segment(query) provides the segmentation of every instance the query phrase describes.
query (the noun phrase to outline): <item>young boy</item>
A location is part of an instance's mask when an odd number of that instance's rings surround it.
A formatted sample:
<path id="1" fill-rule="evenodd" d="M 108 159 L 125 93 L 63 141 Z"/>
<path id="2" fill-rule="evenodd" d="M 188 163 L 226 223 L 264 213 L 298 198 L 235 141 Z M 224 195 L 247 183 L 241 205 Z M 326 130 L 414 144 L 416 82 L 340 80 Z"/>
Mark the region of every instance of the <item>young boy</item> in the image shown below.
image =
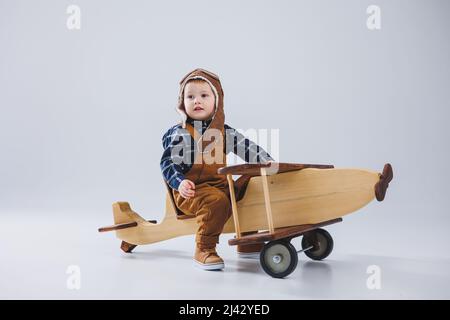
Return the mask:
<path id="1" fill-rule="evenodd" d="M 206 270 L 216 270 L 224 268 L 224 262 L 217 253 L 215 248 L 225 224 L 232 214 L 228 183 L 226 177 L 217 173 L 218 168 L 226 166 L 226 154 L 232 151 L 242 158 L 245 162 L 256 163 L 266 163 L 274 160 L 267 152 L 225 123 L 223 95 L 222 87 L 218 76 L 203 69 L 196 69 L 184 77 L 180 82 L 180 87 L 178 105 L 176 109 L 182 117 L 182 122 L 170 128 L 164 135 L 162 139 L 164 151 L 161 160 L 161 169 L 165 180 L 172 190 L 176 206 L 185 214 L 196 216 L 198 227 L 195 240 L 196 244 L 194 260 L 199 267 Z M 238 246 L 238 252 L 247 253 L 259 253 L 263 246 Z"/>

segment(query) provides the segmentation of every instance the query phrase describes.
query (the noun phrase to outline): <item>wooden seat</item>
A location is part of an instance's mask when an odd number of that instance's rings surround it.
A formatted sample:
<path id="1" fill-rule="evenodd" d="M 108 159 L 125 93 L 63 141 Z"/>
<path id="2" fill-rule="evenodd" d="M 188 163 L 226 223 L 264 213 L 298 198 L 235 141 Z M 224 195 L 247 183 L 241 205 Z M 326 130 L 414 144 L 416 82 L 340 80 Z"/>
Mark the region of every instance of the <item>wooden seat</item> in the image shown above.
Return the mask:
<path id="1" fill-rule="evenodd" d="M 234 183 L 234 186 L 236 191 L 237 197 L 236 195 L 237 201 L 241 200 L 244 196 L 245 194 L 246 188 L 251 178 L 252 177 L 247 175 L 243 175 L 237 179 Z M 176 206 L 174 197 L 173 196 L 172 190 L 168 184 L 164 181 L 164 183 L 166 186 L 170 201 L 171 205 L 172 205 L 174 210 L 175 210 L 177 219 L 180 220 L 195 218 L 195 215 L 187 215 Z"/>

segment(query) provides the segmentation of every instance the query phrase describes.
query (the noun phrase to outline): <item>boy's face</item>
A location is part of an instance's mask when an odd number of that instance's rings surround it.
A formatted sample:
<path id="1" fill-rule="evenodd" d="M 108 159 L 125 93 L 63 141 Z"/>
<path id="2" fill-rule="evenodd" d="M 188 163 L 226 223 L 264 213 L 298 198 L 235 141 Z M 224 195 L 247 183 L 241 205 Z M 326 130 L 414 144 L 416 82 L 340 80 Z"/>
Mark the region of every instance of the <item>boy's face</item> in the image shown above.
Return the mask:
<path id="1" fill-rule="evenodd" d="M 210 119 L 213 115 L 215 110 L 215 97 L 210 86 L 207 82 L 203 81 L 191 81 L 186 84 L 184 91 L 184 104 L 187 115 L 191 118 L 195 120 L 206 120 Z"/>

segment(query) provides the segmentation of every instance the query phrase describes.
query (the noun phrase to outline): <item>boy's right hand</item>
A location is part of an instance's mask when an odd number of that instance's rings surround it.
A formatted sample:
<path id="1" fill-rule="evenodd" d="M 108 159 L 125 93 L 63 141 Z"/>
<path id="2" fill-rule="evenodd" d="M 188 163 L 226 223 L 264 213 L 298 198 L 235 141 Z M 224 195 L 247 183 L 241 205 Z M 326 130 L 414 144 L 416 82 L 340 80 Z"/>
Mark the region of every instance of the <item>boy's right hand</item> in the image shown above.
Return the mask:
<path id="1" fill-rule="evenodd" d="M 179 192 L 183 198 L 187 199 L 194 196 L 195 194 L 195 183 L 190 180 L 186 179 L 179 184 L 178 190 Z"/>

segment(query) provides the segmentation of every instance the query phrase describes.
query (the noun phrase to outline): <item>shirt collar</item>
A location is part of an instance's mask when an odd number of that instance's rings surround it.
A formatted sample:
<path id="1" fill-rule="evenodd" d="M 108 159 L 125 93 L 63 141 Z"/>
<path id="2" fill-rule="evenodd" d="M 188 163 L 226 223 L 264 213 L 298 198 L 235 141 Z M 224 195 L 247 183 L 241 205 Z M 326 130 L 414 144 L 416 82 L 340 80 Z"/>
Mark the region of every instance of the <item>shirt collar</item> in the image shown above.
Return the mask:
<path id="1" fill-rule="evenodd" d="M 188 118 L 186 121 L 186 122 L 195 127 L 194 125 L 194 121 L 200 122 L 201 121 L 202 127 L 202 134 L 210 124 L 212 120 L 213 119 L 206 120 L 195 120 L 189 117 Z"/>

